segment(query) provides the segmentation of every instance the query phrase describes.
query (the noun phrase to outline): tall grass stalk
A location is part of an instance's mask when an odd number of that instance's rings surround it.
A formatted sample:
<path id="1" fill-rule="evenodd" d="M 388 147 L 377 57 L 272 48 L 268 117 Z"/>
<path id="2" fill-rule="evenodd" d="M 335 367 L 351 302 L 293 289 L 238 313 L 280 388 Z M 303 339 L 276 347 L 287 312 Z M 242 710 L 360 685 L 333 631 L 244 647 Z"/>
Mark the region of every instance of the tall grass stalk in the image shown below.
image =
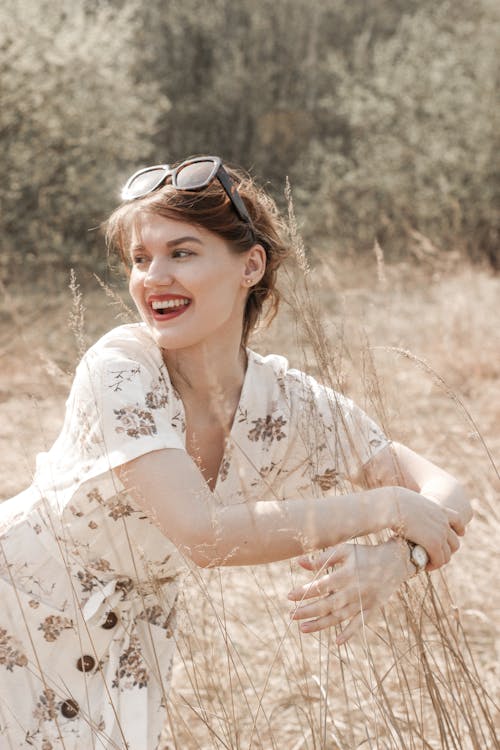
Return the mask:
<path id="1" fill-rule="evenodd" d="M 165 746 L 177 750 L 379 750 L 493 750 L 499 747 L 497 736 L 499 677 L 492 671 L 494 616 L 476 617 L 477 597 L 481 597 L 486 613 L 494 596 L 483 578 L 496 551 L 499 523 L 494 511 L 494 480 L 498 478 L 492 451 L 463 397 L 438 376 L 437 383 L 454 408 L 471 424 L 484 454 L 474 453 L 474 471 L 482 475 L 480 488 L 485 496 L 471 530 L 473 544 L 457 555 L 448 574 L 435 573 L 412 580 L 389 602 L 377 619 L 367 622 L 358 636 L 344 646 L 336 646 L 332 633 L 305 637 L 289 620 L 286 592 L 305 577 L 292 562 L 252 568 L 203 571 L 187 568 L 182 586 L 177 658 L 171 691 L 165 697 Z M 275 329 L 274 339 L 263 337 L 263 346 L 287 353 L 292 361 L 337 390 L 358 389 L 388 432 L 398 438 L 399 425 L 393 411 L 394 394 L 377 371 L 376 352 L 394 352 L 435 378 L 435 369 L 403 347 L 371 345 L 369 329 L 357 338 L 352 335 L 352 321 L 328 307 L 336 282 L 331 263 L 307 259 L 295 227 L 290 230 L 296 244 L 298 263 L 286 271 L 287 304 Z M 82 295 L 73 277 L 73 328 L 79 351 L 85 342 Z M 384 265 L 385 282 L 380 295 L 371 280 L 363 279 L 376 306 L 391 295 L 391 268 Z M 13 304 L 10 326 L 24 335 L 27 327 Z M 25 339 L 26 355 L 34 353 L 29 339 Z M 443 429 L 452 417 L 443 409 Z M 149 664 L 153 674 L 161 673 L 161 665 Z M 482 471 L 484 455 L 489 462 L 488 471 Z"/>

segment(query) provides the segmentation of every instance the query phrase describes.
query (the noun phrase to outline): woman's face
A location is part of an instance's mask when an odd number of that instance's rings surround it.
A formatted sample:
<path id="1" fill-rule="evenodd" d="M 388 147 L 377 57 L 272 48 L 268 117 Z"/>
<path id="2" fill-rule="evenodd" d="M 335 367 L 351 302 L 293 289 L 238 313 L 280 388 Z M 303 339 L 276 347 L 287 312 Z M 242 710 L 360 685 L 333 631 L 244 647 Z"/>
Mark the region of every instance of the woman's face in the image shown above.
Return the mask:
<path id="1" fill-rule="evenodd" d="M 241 339 L 244 306 L 249 286 L 248 280 L 254 273 L 251 257 L 253 250 L 241 254 L 233 252 L 222 238 L 201 227 L 151 214 L 143 214 L 138 229 L 133 232 L 129 251 L 132 265 L 129 286 L 130 293 L 144 322 L 148 325 L 158 346 L 168 350 L 188 348 L 232 335 Z"/>

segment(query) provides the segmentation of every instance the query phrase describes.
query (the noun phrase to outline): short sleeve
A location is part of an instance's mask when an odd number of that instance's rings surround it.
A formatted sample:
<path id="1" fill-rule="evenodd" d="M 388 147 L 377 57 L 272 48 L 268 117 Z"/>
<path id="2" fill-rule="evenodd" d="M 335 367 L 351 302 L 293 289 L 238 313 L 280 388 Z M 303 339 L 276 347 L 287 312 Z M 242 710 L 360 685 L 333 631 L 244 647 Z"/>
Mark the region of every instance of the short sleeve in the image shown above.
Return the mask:
<path id="1" fill-rule="evenodd" d="M 115 344 L 106 346 L 95 346 L 86 353 L 78 366 L 67 403 L 64 424 L 61 432 L 48 454 L 38 456 L 35 480 L 44 495 L 51 489 L 57 491 L 59 504 L 64 503 L 81 484 L 146 453 L 169 448 L 184 450 L 180 424 L 175 424 L 172 412 L 172 388 L 165 365 L 147 351 Z"/>
<path id="2" fill-rule="evenodd" d="M 150 364 L 115 352 L 95 355 L 92 351 L 79 365 L 72 396 L 71 413 L 74 428 L 83 452 L 93 453 L 97 447 L 96 459 L 101 453 L 113 468 L 144 453 L 165 448 L 184 448 L 171 420 L 171 386 L 164 366 L 155 370 Z"/>
<path id="3" fill-rule="evenodd" d="M 309 460 L 313 467 L 313 472 L 316 478 L 325 477 L 324 483 L 334 486 L 340 477 L 351 481 L 357 478 L 363 466 L 390 442 L 379 426 L 358 406 L 348 397 L 319 383 L 313 378 L 295 370 L 289 370 L 288 378 L 292 377 L 295 401 L 299 400 L 299 406 L 296 410 L 298 417 L 298 429 L 302 441 L 309 446 Z M 326 481 L 329 476 L 332 482 Z"/>
<path id="4" fill-rule="evenodd" d="M 367 464 L 377 453 L 389 444 L 389 440 L 379 426 L 358 406 L 349 398 L 337 392 L 328 390 L 324 400 L 328 405 L 323 406 L 325 417 L 325 425 L 330 434 L 330 444 L 334 449 L 339 461 L 340 471 L 346 478 L 352 479 L 358 476 L 363 466 Z"/>

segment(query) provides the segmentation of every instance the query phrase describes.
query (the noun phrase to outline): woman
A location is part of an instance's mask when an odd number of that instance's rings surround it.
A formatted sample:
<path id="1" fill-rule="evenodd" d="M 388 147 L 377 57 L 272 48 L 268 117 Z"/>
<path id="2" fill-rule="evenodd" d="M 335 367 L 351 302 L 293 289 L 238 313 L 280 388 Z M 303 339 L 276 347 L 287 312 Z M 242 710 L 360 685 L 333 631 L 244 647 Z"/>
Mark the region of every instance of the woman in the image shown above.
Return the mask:
<path id="1" fill-rule="evenodd" d="M 292 368 L 281 356 L 262 357 L 245 347 L 266 302 L 277 308 L 276 273 L 288 252 L 281 223 L 272 200 L 241 173 L 226 169 L 217 157 L 197 157 L 172 169 L 162 164 L 133 174 L 123 192 L 124 202 L 109 219 L 106 232 L 130 271 L 130 292 L 143 322 L 112 329 L 85 354 L 77 369 L 61 434 L 48 454 L 39 455 L 33 487 L 1 506 L 0 613 L 0 729 L 8 747 L 66 748 L 87 747 L 156 749 L 164 717 L 175 631 L 177 579 L 186 557 L 202 567 L 270 562 L 329 547 L 316 561 L 302 560 L 309 569 L 341 563 L 310 585 L 289 594 L 299 603 L 295 615 L 305 633 L 348 621 L 340 639 L 347 639 L 371 609 L 383 603 L 404 580 L 427 565 L 429 571 L 448 562 L 471 514 L 463 489 L 452 477 L 403 446 L 391 444 L 379 429 L 355 404 Z M 395 533 L 389 542 L 372 547 L 340 543 L 385 528 Z"/>

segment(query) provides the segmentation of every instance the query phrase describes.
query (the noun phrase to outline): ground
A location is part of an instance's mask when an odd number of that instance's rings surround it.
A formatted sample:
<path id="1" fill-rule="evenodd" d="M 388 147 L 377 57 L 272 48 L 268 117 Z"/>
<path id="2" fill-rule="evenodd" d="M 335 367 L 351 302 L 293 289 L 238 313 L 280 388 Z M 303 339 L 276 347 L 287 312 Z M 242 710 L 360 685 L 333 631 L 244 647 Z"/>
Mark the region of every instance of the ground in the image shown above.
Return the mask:
<path id="1" fill-rule="evenodd" d="M 463 726 L 464 705 L 477 717 L 495 714 L 489 698 L 499 700 L 498 633 L 500 590 L 497 583 L 499 534 L 500 376 L 499 277 L 471 266 L 426 268 L 382 264 L 371 259 L 316 262 L 307 285 L 286 282 L 283 309 L 270 331 L 258 334 L 251 346 L 264 354 L 271 351 L 287 354 L 293 364 L 321 377 L 329 369 L 332 380 L 379 420 L 392 437 L 410 445 L 461 478 L 474 496 L 475 519 L 444 580 L 433 575 L 435 599 L 414 585 L 403 602 L 395 599 L 385 616 L 343 653 L 326 637 L 300 639 L 288 619 L 287 589 L 301 575 L 289 563 L 247 570 L 191 572 L 184 586 L 185 610 L 174 677 L 171 714 L 173 748 L 331 748 L 496 747 L 486 729 L 490 718 L 477 719 L 484 733 L 472 740 L 473 730 L 444 745 L 443 732 L 453 738 L 452 725 Z M 4 291 L 0 317 L 0 500 L 12 496 L 31 482 L 36 453 L 50 446 L 62 423 L 65 399 L 80 350 L 111 327 L 135 318 L 90 279 L 83 278 L 84 293 L 80 305 L 65 284 L 13 285 Z M 414 633 L 411 647 L 420 653 L 412 665 L 405 662 L 412 613 L 417 611 L 432 622 L 420 641 Z M 434 690 L 441 707 L 424 698 Z M 452 694 L 467 695 L 459 707 Z M 427 647 L 432 638 L 442 640 L 433 650 Z M 322 320 L 324 339 L 315 334 Z M 435 716 L 447 717 L 444 730 Z M 421 697 L 415 708 L 415 690 Z M 400 698 L 406 689 L 411 698 Z"/>

